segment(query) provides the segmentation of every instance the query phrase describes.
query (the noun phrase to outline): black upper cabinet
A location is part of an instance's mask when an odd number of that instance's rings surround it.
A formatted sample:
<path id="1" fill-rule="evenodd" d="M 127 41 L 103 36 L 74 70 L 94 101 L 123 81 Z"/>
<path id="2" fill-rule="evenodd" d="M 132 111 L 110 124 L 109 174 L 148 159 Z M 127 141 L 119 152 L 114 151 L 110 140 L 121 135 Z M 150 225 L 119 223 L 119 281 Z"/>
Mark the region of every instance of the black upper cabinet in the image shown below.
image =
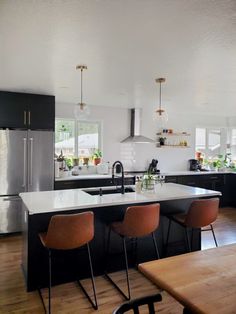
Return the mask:
<path id="1" fill-rule="evenodd" d="M 32 94 L 29 98 L 28 122 L 28 127 L 33 130 L 34 129 L 44 129 L 53 130 L 55 125 L 55 96 L 37 95 Z"/>
<path id="2" fill-rule="evenodd" d="M 4 92 L 0 92 L 0 127 L 17 128 L 27 128 L 27 112 L 28 108 L 26 99 L 25 94 L 20 93 Z"/>
<path id="3" fill-rule="evenodd" d="M 55 120 L 55 96 L 39 95 L 35 94 L 21 93 L 10 92 L 0 91 L 0 128 L 9 128 L 32 129 L 30 130 L 41 129 L 54 130 Z"/>

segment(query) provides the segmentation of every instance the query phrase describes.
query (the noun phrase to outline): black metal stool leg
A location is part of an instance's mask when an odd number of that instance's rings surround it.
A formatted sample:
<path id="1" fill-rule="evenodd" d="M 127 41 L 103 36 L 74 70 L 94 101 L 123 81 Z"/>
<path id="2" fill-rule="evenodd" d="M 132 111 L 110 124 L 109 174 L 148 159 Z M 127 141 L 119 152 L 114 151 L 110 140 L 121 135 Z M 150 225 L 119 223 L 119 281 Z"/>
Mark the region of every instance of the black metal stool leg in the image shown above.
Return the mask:
<path id="1" fill-rule="evenodd" d="M 51 251 L 52 250 L 48 249 L 48 314 L 51 314 L 51 287 L 52 283 L 51 266 Z M 45 304 L 42 293 L 40 288 L 38 288 L 38 292 L 44 308 L 45 313 L 47 313 L 46 305 Z"/>
<path id="2" fill-rule="evenodd" d="M 169 240 L 170 230 L 172 221 L 173 220 L 169 219 L 168 229 L 167 234 L 166 247 L 168 246 Z"/>
<path id="3" fill-rule="evenodd" d="M 92 263 L 90 251 L 89 243 L 87 243 L 87 250 L 88 254 L 89 262 L 91 277 L 93 291 L 94 297 L 94 302 L 88 294 L 84 287 L 79 280 L 77 281 L 80 287 L 87 298 L 95 310 L 99 309 L 98 308 L 97 298 L 96 294 L 96 290 L 94 278 Z"/>
<path id="4" fill-rule="evenodd" d="M 138 263 L 137 264 L 138 257 L 138 253 L 137 255 L 138 249 L 138 238 L 135 238 L 134 252 L 135 256 L 134 257 L 135 266 L 137 269 Z"/>
<path id="5" fill-rule="evenodd" d="M 42 289 L 38 288 L 38 291 L 41 301 L 42 302 L 45 314 L 47 314 L 47 311 L 46 306 L 44 302 L 43 296 L 42 295 L 41 290 Z"/>
<path id="6" fill-rule="evenodd" d="M 156 241 L 155 234 L 156 233 L 152 232 L 152 236 L 153 240 L 156 253 L 157 257 L 157 259 L 160 259 L 160 256 Z"/>
<path id="7" fill-rule="evenodd" d="M 213 236 L 216 247 L 218 247 L 218 243 L 217 243 L 214 231 L 212 224 L 210 224 L 210 226 Z"/>
<path id="8" fill-rule="evenodd" d="M 191 250 L 193 247 L 193 240 L 194 232 L 194 228 L 192 228 L 191 233 Z"/>
<path id="9" fill-rule="evenodd" d="M 130 292 L 129 279 L 127 265 L 128 265 L 127 258 L 126 246 L 124 240 L 123 236 L 122 238 L 123 242 L 123 246 L 125 258 L 126 270 L 126 276 L 128 288 L 128 291 L 129 295 L 127 296 L 115 282 L 107 272 L 107 264 L 109 254 L 110 242 L 111 228 L 109 229 L 108 238 L 107 246 L 106 255 L 107 253 L 105 269 L 104 274 L 105 276 L 110 282 L 122 295 L 126 300 L 130 300 Z"/>
<path id="10" fill-rule="evenodd" d="M 126 244 L 125 237 L 123 237 L 123 248 L 125 257 L 126 273 L 127 284 L 128 290 L 128 299 L 129 301 L 131 297 L 130 288 L 129 276 L 128 269 L 128 261 L 127 257 Z"/>
<path id="11" fill-rule="evenodd" d="M 106 248 L 105 264 L 105 271 L 107 270 L 108 264 L 109 251 L 110 245 L 111 230 L 111 229 L 109 226 L 108 236 Z"/>
<path id="12" fill-rule="evenodd" d="M 51 271 L 51 251 L 49 248 L 48 252 L 49 262 L 49 280 L 48 295 L 48 306 L 49 314 L 51 314 L 51 278 L 52 280 Z"/>
<path id="13" fill-rule="evenodd" d="M 189 242 L 188 230 L 186 226 L 185 230 L 185 234 L 187 242 L 188 253 L 189 252 L 191 252 L 190 241 Z"/>

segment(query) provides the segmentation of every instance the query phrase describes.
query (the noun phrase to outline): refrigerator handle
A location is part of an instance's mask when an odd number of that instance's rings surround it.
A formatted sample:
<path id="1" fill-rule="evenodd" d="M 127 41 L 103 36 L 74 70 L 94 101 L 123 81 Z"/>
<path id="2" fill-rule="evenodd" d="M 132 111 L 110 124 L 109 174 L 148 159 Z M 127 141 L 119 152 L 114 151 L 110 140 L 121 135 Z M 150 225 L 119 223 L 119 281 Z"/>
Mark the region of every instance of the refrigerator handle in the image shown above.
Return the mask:
<path id="1" fill-rule="evenodd" d="M 32 186 L 33 178 L 33 138 L 30 138 L 30 180 L 29 185 Z"/>
<path id="2" fill-rule="evenodd" d="M 27 153 L 26 149 L 27 149 L 26 143 L 27 139 L 25 138 L 23 138 L 23 155 L 24 153 L 23 160 L 23 185 L 21 186 L 26 187 L 26 172 L 27 162 L 26 157 Z"/>
<path id="3" fill-rule="evenodd" d="M 24 124 L 25 126 L 27 124 L 27 120 L 25 119 L 27 119 L 26 112 L 25 110 L 24 113 Z"/>
<path id="4" fill-rule="evenodd" d="M 21 201 L 21 198 L 18 196 L 10 196 L 9 197 L 5 197 L 4 196 L 3 201 Z"/>
<path id="5" fill-rule="evenodd" d="M 31 124 L 31 111 L 28 111 L 28 123 L 30 127 Z"/>

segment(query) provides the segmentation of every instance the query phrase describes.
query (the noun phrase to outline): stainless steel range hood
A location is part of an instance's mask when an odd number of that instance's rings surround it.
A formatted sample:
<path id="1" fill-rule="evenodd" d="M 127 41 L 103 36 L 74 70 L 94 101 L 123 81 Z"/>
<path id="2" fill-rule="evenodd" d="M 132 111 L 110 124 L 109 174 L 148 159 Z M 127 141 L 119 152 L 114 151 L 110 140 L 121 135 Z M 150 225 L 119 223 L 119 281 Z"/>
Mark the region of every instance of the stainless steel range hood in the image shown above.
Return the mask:
<path id="1" fill-rule="evenodd" d="M 151 139 L 141 135 L 140 133 L 141 127 L 141 109 L 137 109 L 133 108 L 132 110 L 131 108 L 131 119 L 130 132 L 130 136 L 121 141 L 121 143 L 154 143 L 154 140 Z"/>

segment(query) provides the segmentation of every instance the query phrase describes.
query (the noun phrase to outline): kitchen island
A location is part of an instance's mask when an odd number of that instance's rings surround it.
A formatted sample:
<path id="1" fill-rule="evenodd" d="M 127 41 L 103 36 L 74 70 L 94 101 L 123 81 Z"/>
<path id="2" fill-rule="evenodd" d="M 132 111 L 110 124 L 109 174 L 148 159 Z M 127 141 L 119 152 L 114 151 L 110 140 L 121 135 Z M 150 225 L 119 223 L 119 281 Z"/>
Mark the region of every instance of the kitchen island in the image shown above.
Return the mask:
<path id="1" fill-rule="evenodd" d="M 156 236 L 161 256 L 164 256 L 167 221 L 165 214 L 172 213 L 178 211 L 186 211 L 192 199 L 220 196 L 220 192 L 170 183 L 166 183 L 156 187 L 155 191 L 138 193 L 134 192 L 123 194 L 119 194 L 91 195 L 84 191 L 79 189 L 39 192 L 21 193 L 23 216 L 23 244 L 22 265 L 26 280 L 27 290 L 28 292 L 47 285 L 47 253 L 40 243 L 38 236 L 39 232 L 46 231 L 51 217 L 56 214 L 68 214 L 91 210 L 94 212 L 95 220 L 95 236 L 91 244 L 91 248 L 95 273 L 95 275 L 103 274 L 105 255 L 105 247 L 107 235 L 107 225 L 112 222 L 118 220 L 122 220 L 125 210 L 129 205 L 148 204 L 158 202 L 161 204 L 161 214 L 163 215 L 160 226 L 156 232 Z M 56 284 L 75 280 L 76 277 L 83 278 L 89 277 L 89 272 L 86 253 L 83 249 L 59 252 L 55 252 L 55 259 L 53 262 L 53 283 Z M 143 262 L 153 259 L 155 255 L 152 245 L 152 241 L 148 237 L 143 239 L 139 246 L 138 256 L 143 257 L 137 262 Z M 114 270 L 118 270 L 123 268 L 122 258 L 120 258 L 121 246 L 121 239 L 117 236 L 113 234 L 112 241 L 113 252 L 117 253 L 113 262 Z M 184 234 L 182 230 L 176 226 L 173 230 L 174 238 L 177 243 L 183 242 Z M 196 232 L 194 239 L 194 250 L 201 249 L 201 243 L 200 232 Z M 133 252 L 133 243 L 128 243 L 128 250 Z M 135 263 L 130 253 L 130 265 Z"/>

